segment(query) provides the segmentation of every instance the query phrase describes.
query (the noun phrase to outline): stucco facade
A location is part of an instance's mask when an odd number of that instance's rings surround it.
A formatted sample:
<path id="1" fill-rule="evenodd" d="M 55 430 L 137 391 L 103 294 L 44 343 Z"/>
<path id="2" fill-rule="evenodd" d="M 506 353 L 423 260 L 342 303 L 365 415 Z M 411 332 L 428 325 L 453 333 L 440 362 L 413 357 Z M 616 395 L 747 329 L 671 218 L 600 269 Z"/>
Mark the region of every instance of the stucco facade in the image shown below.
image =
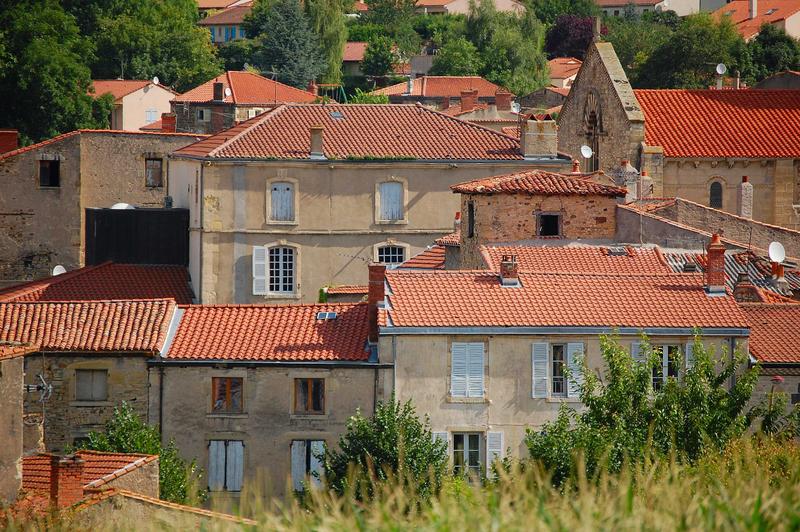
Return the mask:
<path id="1" fill-rule="evenodd" d="M 0 506 L 15 499 L 22 485 L 23 424 L 23 356 L 3 358 L 0 347 Z"/>
<path id="2" fill-rule="evenodd" d="M 171 108 L 170 102 L 175 97 L 175 93 L 161 86 L 151 84 L 124 96 L 116 101 L 111 118 L 111 130 L 137 131 L 144 126 L 161 119 L 162 113 L 169 113 Z"/>

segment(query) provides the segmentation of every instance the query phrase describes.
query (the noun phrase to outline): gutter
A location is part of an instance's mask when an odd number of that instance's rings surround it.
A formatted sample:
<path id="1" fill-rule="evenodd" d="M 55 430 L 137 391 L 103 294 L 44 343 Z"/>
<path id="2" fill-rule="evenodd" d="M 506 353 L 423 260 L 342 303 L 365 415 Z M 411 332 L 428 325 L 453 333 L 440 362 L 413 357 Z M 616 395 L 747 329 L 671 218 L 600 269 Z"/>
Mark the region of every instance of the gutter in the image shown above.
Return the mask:
<path id="1" fill-rule="evenodd" d="M 411 335 L 574 335 L 578 334 L 591 335 L 607 334 L 636 335 L 645 334 L 652 336 L 693 335 L 696 329 L 689 327 L 679 328 L 657 327 L 646 328 L 632 327 L 492 327 L 385 327 L 381 329 L 380 334 L 386 336 Z M 747 337 L 751 334 L 749 328 L 698 328 L 702 336 L 728 336 Z"/>
<path id="2" fill-rule="evenodd" d="M 403 158 L 369 159 L 312 159 L 308 158 L 300 159 L 270 158 L 215 158 L 178 154 L 170 154 L 173 159 L 184 159 L 221 164 L 240 164 L 260 162 L 285 163 L 306 163 L 331 165 L 336 164 L 377 164 L 381 165 L 398 163 L 417 164 L 455 165 L 462 164 L 472 164 L 476 163 L 487 164 L 513 165 L 515 164 L 528 165 L 532 163 L 543 164 L 562 165 L 566 162 L 571 162 L 570 158 L 560 156 L 556 157 L 527 158 L 511 159 L 407 159 Z"/>
<path id="3" fill-rule="evenodd" d="M 220 366 L 234 366 L 257 367 L 261 366 L 270 367 L 320 367 L 366 369 L 387 369 L 394 366 L 393 364 L 383 363 L 375 363 L 367 361 L 362 362 L 356 361 L 304 361 L 300 362 L 290 361 L 258 360 L 235 360 L 217 359 L 199 360 L 193 359 L 189 360 L 156 358 L 148 360 L 148 365 L 154 366 L 175 367 Z"/>

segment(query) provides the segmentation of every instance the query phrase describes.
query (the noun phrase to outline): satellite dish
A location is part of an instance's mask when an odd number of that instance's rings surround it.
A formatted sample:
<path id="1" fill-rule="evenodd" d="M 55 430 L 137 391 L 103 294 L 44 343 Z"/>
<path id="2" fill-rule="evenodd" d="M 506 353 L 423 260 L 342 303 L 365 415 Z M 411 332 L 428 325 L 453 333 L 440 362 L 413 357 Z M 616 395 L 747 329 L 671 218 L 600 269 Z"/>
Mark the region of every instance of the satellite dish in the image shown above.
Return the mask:
<path id="1" fill-rule="evenodd" d="M 716 70 L 715 68 L 717 74 L 721 76 L 725 74 L 727 72 L 727 68 L 725 64 L 721 63 L 716 65 Z"/>
<path id="2" fill-rule="evenodd" d="M 590 147 L 586 145 L 582 145 L 580 149 L 581 154 L 584 158 L 588 159 L 592 157 L 593 153 L 593 151 Z"/>
<path id="3" fill-rule="evenodd" d="M 770 260 L 777 263 L 781 263 L 786 259 L 785 247 L 779 242 L 775 241 L 769 244 L 768 251 Z"/>
<path id="4" fill-rule="evenodd" d="M 154 85 L 158 85 L 159 83 L 159 78 L 156 76 L 154 76 L 152 80 L 152 82 Z"/>
<path id="5" fill-rule="evenodd" d="M 67 271 L 64 266 L 63 266 L 59 264 L 54 267 L 52 271 L 52 275 L 55 276 L 63 274 Z"/>
<path id="6" fill-rule="evenodd" d="M 117 203 L 113 205 L 112 205 L 111 209 L 116 210 L 123 210 L 134 209 L 135 207 L 129 204 L 125 203 Z"/>
<path id="7" fill-rule="evenodd" d="M 224 91 L 225 97 L 230 97 L 232 93 L 230 88 L 226 87 Z"/>

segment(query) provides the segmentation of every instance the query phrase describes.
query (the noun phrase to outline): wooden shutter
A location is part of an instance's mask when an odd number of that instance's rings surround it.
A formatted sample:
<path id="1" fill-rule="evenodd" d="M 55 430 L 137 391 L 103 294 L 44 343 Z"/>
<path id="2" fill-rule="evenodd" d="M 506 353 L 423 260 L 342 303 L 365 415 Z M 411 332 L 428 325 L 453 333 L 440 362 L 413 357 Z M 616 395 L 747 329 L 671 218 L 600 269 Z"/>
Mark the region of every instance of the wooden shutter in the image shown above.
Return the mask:
<path id="1" fill-rule="evenodd" d="M 76 380 L 76 400 L 90 400 L 92 395 L 92 383 L 91 372 L 88 370 L 76 370 L 75 374 Z"/>
<path id="2" fill-rule="evenodd" d="M 211 440 L 209 444 L 208 475 L 208 483 L 209 491 L 220 491 L 224 489 L 225 485 L 225 459 L 226 453 L 225 446 L 225 442 L 220 440 Z"/>
<path id="3" fill-rule="evenodd" d="M 292 183 L 284 182 L 272 183 L 271 192 L 271 219 L 274 221 L 294 221 L 294 187 Z"/>
<path id="4" fill-rule="evenodd" d="M 89 372 L 92 378 L 92 386 L 91 399 L 97 401 L 103 401 L 107 399 L 107 371 L 103 370 L 94 370 Z"/>
<path id="5" fill-rule="evenodd" d="M 503 432 L 487 432 L 486 439 L 487 443 L 486 472 L 487 477 L 492 476 L 491 467 L 495 460 L 502 459 L 504 453 L 503 436 Z"/>
<path id="6" fill-rule="evenodd" d="M 532 398 L 546 398 L 548 395 L 548 355 L 549 347 L 547 342 L 538 342 L 533 344 L 532 349 Z"/>
<path id="7" fill-rule="evenodd" d="M 580 387 L 584 381 L 582 360 L 583 362 L 584 347 L 583 343 L 567 343 L 567 363 L 570 371 L 570 375 L 567 390 L 568 397 L 578 397 L 580 394 Z"/>
<path id="8" fill-rule="evenodd" d="M 467 397 L 484 397 L 484 345 L 481 341 L 480 343 L 471 343 L 467 344 Z"/>
<path id="9" fill-rule="evenodd" d="M 323 466 L 324 448 L 325 442 L 322 440 L 314 440 L 310 442 L 310 450 L 311 454 L 310 461 L 310 482 L 313 487 L 318 487 L 321 485 L 321 481 L 324 471 Z"/>
<path id="10" fill-rule="evenodd" d="M 642 364 L 646 362 L 644 353 L 642 349 L 641 342 L 637 341 L 633 341 L 631 345 L 631 354 L 634 361 Z"/>
<path id="11" fill-rule="evenodd" d="M 253 295 L 265 295 L 267 292 L 267 251 L 265 247 L 261 246 L 254 246 L 252 254 L 252 272 L 253 282 L 252 291 Z"/>
<path id="12" fill-rule="evenodd" d="M 380 184 L 380 220 L 403 220 L 403 184 L 399 182 L 385 182 Z"/>
<path id="13" fill-rule="evenodd" d="M 467 397 L 467 381 L 468 369 L 467 356 L 468 344 L 464 343 L 453 343 L 451 349 L 451 397 Z"/>
<path id="14" fill-rule="evenodd" d="M 306 440 L 293 440 L 291 443 L 291 467 L 292 483 L 294 491 L 303 491 L 304 488 L 303 483 L 305 479 L 306 469 Z"/>
<path id="15" fill-rule="evenodd" d="M 694 350 L 694 340 L 690 340 L 685 347 L 685 370 L 687 371 L 693 367 L 695 361 Z"/>
<path id="16" fill-rule="evenodd" d="M 241 491 L 243 478 L 243 451 L 244 447 L 242 441 L 227 441 L 227 448 L 226 473 L 226 487 L 227 491 Z"/>

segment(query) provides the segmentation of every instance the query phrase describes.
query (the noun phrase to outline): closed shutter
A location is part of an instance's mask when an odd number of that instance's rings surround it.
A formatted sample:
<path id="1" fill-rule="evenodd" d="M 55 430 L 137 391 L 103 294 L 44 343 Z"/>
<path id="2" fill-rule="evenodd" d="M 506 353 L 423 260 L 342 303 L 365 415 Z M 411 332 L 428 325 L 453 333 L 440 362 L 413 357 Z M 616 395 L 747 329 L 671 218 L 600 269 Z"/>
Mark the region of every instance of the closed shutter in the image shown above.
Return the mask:
<path id="1" fill-rule="evenodd" d="M 545 342 L 533 343 L 532 350 L 532 398 L 546 398 L 548 394 L 548 352 L 549 348 L 548 343 Z"/>
<path id="2" fill-rule="evenodd" d="M 583 373 L 583 363 L 582 365 L 584 351 L 583 347 L 583 343 L 567 343 L 567 361 L 570 372 L 568 387 L 568 397 L 578 397 L 580 394 L 580 387 L 583 383 L 584 378 Z"/>
<path id="3" fill-rule="evenodd" d="M 107 371 L 103 370 L 90 371 L 92 378 L 92 399 L 98 401 L 105 401 L 107 398 Z"/>
<path id="4" fill-rule="evenodd" d="M 225 446 L 225 442 L 220 440 L 211 440 L 209 444 L 208 477 L 208 486 L 210 491 L 220 491 L 224 489 L 225 485 L 225 457 L 226 453 Z"/>
<path id="5" fill-rule="evenodd" d="M 76 400 L 90 400 L 92 397 L 92 378 L 91 371 L 87 370 L 76 370 Z"/>
<path id="6" fill-rule="evenodd" d="M 253 295 L 265 295 L 267 292 L 267 270 L 267 251 L 265 247 L 261 246 L 254 246 L 252 256 L 252 272 L 253 282 L 252 291 Z"/>
<path id="7" fill-rule="evenodd" d="M 451 396 L 456 397 L 467 397 L 467 383 L 468 367 L 467 358 L 468 344 L 464 343 L 453 343 L 451 349 Z"/>
<path id="8" fill-rule="evenodd" d="M 325 442 L 321 440 L 315 440 L 310 442 L 311 449 L 310 464 L 311 485 L 314 487 L 318 487 L 321 485 L 321 481 L 324 471 L 323 467 L 324 449 Z"/>
<path id="9" fill-rule="evenodd" d="M 396 182 L 386 182 L 380 184 L 380 219 L 388 221 L 403 220 L 403 187 L 402 183 Z"/>
<path id="10" fill-rule="evenodd" d="M 276 221 L 294 221 L 294 187 L 292 183 L 281 182 L 279 183 L 273 183 L 271 189 L 271 220 Z"/>
<path id="11" fill-rule="evenodd" d="M 306 441 L 302 440 L 293 440 L 291 444 L 291 467 L 292 483 L 294 491 L 303 491 L 304 488 L 303 483 L 305 479 L 306 469 Z"/>
<path id="12" fill-rule="evenodd" d="M 686 344 L 685 351 L 685 367 L 686 371 L 690 370 L 693 366 L 695 361 L 694 350 L 694 342 L 693 340 Z"/>
<path id="13" fill-rule="evenodd" d="M 503 432 L 487 432 L 486 440 L 487 444 L 486 471 L 487 478 L 492 475 L 491 467 L 495 460 L 503 458 L 504 451 L 503 438 Z"/>
<path id="14" fill-rule="evenodd" d="M 243 476 L 243 451 L 244 447 L 242 441 L 227 441 L 227 448 L 226 475 L 226 487 L 227 491 L 241 491 Z"/>
<path id="15" fill-rule="evenodd" d="M 634 361 L 642 364 L 646 362 L 644 353 L 642 349 L 641 342 L 636 341 L 631 343 L 631 354 Z"/>
<path id="16" fill-rule="evenodd" d="M 469 343 L 467 346 L 467 393 L 468 397 L 484 397 L 484 343 Z"/>

